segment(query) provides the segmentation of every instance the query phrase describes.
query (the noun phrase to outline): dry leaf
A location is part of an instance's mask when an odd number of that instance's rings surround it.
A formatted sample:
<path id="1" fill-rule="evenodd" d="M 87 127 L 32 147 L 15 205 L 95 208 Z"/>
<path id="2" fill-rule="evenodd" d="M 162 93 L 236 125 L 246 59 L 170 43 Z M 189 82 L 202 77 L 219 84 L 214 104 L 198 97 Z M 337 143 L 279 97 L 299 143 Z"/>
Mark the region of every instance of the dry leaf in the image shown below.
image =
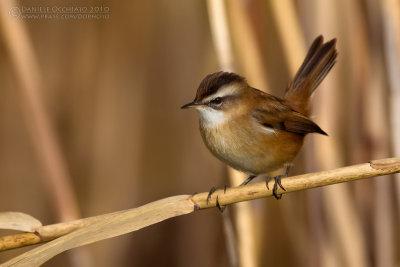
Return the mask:
<path id="1" fill-rule="evenodd" d="M 47 261 L 56 255 L 64 251 L 105 239 L 128 233 L 170 218 L 190 213 L 194 211 L 194 203 L 189 199 L 190 195 L 181 195 L 167 198 L 147 204 L 138 208 L 126 210 L 116 213 L 114 217 L 105 216 L 105 219 L 61 237 L 12 259 L 1 266 L 37 266 Z"/>
<path id="2" fill-rule="evenodd" d="M 31 232 L 35 231 L 36 228 L 42 226 L 41 222 L 35 218 L 27 214 L 19 212 L 0 212 L 0 229 L 6 229 L 17 230 L 27 232 Z"/>

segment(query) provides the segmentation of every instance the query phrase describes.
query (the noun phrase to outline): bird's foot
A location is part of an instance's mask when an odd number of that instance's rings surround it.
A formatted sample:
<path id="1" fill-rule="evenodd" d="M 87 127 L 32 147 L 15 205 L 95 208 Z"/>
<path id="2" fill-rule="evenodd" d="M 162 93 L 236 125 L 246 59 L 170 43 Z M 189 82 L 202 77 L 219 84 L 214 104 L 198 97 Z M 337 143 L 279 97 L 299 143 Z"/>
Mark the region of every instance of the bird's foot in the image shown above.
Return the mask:
<path id="1" fill-rule="evenodd" d="M 285 174 L 276 176 L 274 177 L 268 177 L 266 182 L 266 186 L 269 191 L 269 185 L 268 185 L 270 180 L 274 179 L 275 181 L 273 188 L 273 195 L 277 200 L 281 199 L 282 195 L 283 194 L 277 194 L 278 185 L 282 190 L 286 191 L 286 189 L 282 186 L 281 181 L 282 178 L 284 178 L 288 177 L 289 169 L 290 171 L 290 166 L 288 165 L 286 169 Z"/>
<path id="2" fill-rule="evenodd" d="M 219 210 L 221 213 L 225 210 L 226 206 L 224 206 L 220 205 L 218 197 L 218 196 L 217 194 L 216 201 L 216 205 Z M 208 204 L 211 198 L 211 195 L 219 188 L 217 187 L 212 187 L 209 192 L 208 196 L 207 197 L 207 204 Z M 227 185 L 225 185 L 224 188 L 224 194 L 226 191 Z"/>

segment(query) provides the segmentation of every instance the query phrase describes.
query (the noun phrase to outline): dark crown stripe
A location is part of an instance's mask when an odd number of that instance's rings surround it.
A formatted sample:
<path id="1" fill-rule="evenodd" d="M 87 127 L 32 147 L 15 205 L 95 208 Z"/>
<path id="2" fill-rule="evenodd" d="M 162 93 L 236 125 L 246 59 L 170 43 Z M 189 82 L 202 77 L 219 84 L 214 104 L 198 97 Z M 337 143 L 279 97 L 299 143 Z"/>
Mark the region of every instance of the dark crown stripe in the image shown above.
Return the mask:
<path id="1" fill-rule="evenodd" d="M 245 80 L 244 78 L 234 73 L 220 71 L 212 74 L 207 75 L 201 82 L 197 91 L 196 98 L 197 101 L 209 96 L 217 92 L 219 88 L 220 88 L 225 85 L 230 84 L 234 82 L 244 82 Z"/>

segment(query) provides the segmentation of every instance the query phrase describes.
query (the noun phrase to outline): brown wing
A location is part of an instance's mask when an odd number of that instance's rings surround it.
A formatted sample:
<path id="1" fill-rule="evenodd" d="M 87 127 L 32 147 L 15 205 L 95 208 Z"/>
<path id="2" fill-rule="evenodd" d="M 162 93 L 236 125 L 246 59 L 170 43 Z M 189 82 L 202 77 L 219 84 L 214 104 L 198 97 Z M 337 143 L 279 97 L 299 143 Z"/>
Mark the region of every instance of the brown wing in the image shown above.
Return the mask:
<path id="1" fill-rule="evenodd" d="M 256 119 L 258 123 L 266 127 L 285 131 L 304 135 L 308 133 L 319 133 L 325 135 L 327 135 L 318 125 L 302 114 L 292 109 L 287 105 L 285 104 L 284 100 L 274 97 L 270 95 L 265 95 L 266 100 L 266 104 L 256 107 L 251 116 Z"/>

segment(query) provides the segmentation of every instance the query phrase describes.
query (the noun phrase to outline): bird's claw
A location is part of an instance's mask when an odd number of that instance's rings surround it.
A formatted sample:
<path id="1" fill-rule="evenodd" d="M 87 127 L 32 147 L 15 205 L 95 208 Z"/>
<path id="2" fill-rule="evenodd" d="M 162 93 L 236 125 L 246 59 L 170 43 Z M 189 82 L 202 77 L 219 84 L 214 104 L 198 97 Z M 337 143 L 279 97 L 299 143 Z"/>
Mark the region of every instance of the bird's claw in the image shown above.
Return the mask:
<path id="1" fill-rule="evenodd" d="M 216 206 L 220 211 L 221 213 L 225 210 L 226 206 L 224 206 L 220 205 L 218 197 L 218 196 L 217 194 L 216 201 Z M 211 198 L 211 196 L 218 188 L 216 187 L 212 187 L 209 192 L 208 196 L 207 197 L 207 203 L 208 205 Z M 224 190 L 224 194 L 226 191 L 227 185 L 225 185 Z"/>
<path id="2" fill-rule="evenodd" d="M 225 210 L 226 206 L 221 206 L 219 202 L 218 195 L 216 198 L 216 205 L 219 210 L 221 213 Z"/>
<path id="3" fill-rule="evenodd" d="M 282 195 L 283 194 L 277 194 L 277 189 L 278 185 L 285 191 L 286 191 L 281 184 L 281 181 L 280 181 L 282 177 L 277 176 L 279 177 L 274 177 L 275 181 L 273 188 L 273 195 L 277 200 L 281 199 Z"/>
<path id="4" fill-rule="evenodd" d="M 266 182 L 266 186 L 269 191 L 269 181 L 270 181 L 274 178 L 269 176 L 268 175 Z"/>
<path id="5" fill-rule="evenodd" d="M 208 205 L 211 198 L 211 196 L 218 188 L 214 186 L 214 187 L 211 188 L 208 194 L 207 199 L 207 203 Z"/>
<path id="6" fill-rule="evenodd" d="M 275 182 L 273 188 L 273 196 L 277 199 L 281 199 L 282 195 L 283 194 L 277 194 L 278 185 L 284 191 L 286 191 L 286 189 L 282 186 L 281 181 L 282 178 L 284 178 L 288 177 L 288 173 L 289 173 L 290 166 L 289 165 L 286 169 L 286 170 L 285 174 L 276 176 L 274 177 L 268 177 L 266 182 L 266 186 L 269 191 L 269 181 L 273 179 L 275 180 Z"/>

